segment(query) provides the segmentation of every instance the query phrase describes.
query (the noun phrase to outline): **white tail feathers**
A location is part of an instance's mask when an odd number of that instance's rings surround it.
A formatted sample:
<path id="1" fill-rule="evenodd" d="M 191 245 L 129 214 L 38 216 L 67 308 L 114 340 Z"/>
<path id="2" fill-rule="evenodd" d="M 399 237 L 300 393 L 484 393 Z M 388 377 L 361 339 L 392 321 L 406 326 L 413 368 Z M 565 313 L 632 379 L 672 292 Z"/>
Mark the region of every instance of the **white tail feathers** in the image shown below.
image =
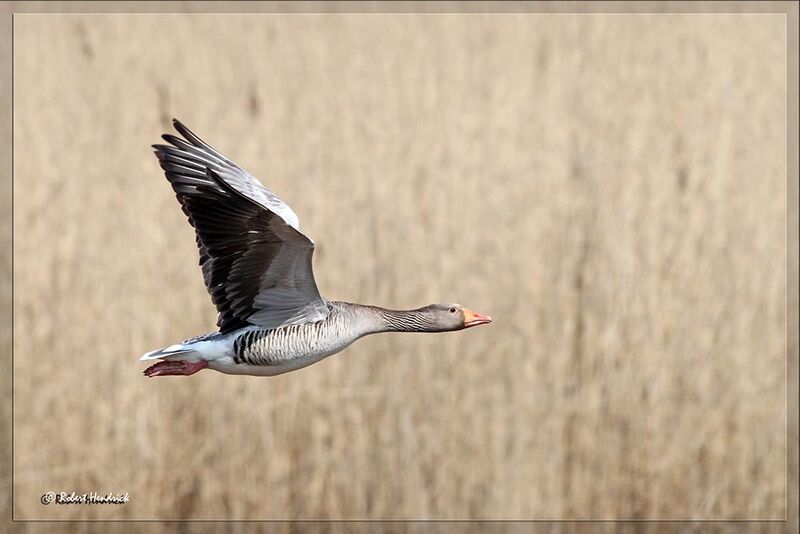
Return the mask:
<path id="1" fill-rule="evenodd" d="M 168 347 L 155 350 L 142 355 L 139 360 L 144 361 L 158 359 L 165 359 L 174 356 L 196 352 L 195 349 L 189 348 L 182 344 L 176 344 Z"/>

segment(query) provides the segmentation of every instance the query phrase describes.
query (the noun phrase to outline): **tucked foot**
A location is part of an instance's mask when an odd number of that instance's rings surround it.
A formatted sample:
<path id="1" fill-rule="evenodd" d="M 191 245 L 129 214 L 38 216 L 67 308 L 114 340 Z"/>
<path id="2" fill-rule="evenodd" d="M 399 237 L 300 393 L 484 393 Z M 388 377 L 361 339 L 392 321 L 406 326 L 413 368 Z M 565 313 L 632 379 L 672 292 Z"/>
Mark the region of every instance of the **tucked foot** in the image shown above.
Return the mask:
<path id="1" fill-rule="evenodd" d="M 181 375 L 186 376 L 191 375 L 209 366 L 208 362 L 204 360 L 196 362 L 191 362 L 180 360 L 174 360 L 172 361 L 160 361 L 146 369 L 143 373 L 148 377 L 175 375 Z"/>

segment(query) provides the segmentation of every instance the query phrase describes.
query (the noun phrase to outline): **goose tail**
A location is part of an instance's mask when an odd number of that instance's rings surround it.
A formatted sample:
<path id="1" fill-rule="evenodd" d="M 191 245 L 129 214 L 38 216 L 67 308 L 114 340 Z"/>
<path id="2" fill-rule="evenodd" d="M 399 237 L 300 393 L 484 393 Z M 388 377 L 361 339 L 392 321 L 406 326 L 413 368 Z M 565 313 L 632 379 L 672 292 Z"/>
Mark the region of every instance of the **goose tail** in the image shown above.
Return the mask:
<path id="1" fill-rule="evenodd" d="M 191 354 L 196 352 L 196 350 L 181 344 L 176 344 L 171 346 L 151 351 L 146 353 L 139 358 L 139 361 L 146 361 L 160 359 L 167 359 L 176 356 Z"/>

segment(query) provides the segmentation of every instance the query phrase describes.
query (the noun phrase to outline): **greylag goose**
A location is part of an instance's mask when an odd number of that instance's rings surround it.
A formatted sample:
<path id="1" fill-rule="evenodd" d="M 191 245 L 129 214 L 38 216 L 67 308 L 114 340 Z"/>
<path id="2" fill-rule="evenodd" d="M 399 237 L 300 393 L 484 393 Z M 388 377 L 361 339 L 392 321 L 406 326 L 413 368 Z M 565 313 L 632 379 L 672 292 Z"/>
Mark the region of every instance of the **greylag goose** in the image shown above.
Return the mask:
<path id="1" fill-rule="evenodd" d="M 205 368 L 225 373 L 268 376 L 300 369 L 341 351 L 363 336 L 383 332 L 438 332 L 455 331 L 491 322 L 490 316 L 471 311 L 457 304 L 433 304 L 418 309 L 402 311 L 324 299 L 319 292 L 312 273 L 313 241 L 300 232 L 298 217 L 289 206 L 268 190 L 254 177 L 200 139 L 175 118 L 173 125 L 182 138 L 168 133 L 161 137 L 169 144 L 152 145 L 160 164 L 195 232 L 205 284 L 218 313 L 219 331 L 191 338 L 179 343 L 143 354 L 141 361 L 161 360 L 144 370 L 145 376 L 191 375 Z"/>

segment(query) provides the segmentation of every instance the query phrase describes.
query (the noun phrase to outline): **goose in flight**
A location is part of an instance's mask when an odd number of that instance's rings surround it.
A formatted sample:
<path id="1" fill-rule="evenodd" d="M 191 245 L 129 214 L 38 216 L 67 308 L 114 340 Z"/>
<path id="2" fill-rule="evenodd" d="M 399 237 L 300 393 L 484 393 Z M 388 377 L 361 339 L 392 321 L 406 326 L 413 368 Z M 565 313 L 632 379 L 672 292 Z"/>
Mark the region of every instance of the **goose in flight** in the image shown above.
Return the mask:
<path id="1" fill-rule="evenodd" d="M 312 271 L 313 241 L 300 231 L 298 218 L 291 208 L 246 171 L 204 142 L 175 118 L 173 125 L 181 137 L 165 133 L 162 137 L 168 144 L 152 145 L 160 164 L 195 232 L 205 285 L 217 310 L 219 331 L 199 336 L 144 354 L 140 361 L 160 360 L 143 371 L 146 376 L 191 375 L 205 368 L 229 374 L 275 375 L 308 366 L 342 350 L 363 336 L 383 332 L 442 332 L 459 330 L 491 322 L 491 318 L 454 304 L 434 304 L 413 310 L 392 310 L 374 306 L 327 300 L 320 295 Z"/>

